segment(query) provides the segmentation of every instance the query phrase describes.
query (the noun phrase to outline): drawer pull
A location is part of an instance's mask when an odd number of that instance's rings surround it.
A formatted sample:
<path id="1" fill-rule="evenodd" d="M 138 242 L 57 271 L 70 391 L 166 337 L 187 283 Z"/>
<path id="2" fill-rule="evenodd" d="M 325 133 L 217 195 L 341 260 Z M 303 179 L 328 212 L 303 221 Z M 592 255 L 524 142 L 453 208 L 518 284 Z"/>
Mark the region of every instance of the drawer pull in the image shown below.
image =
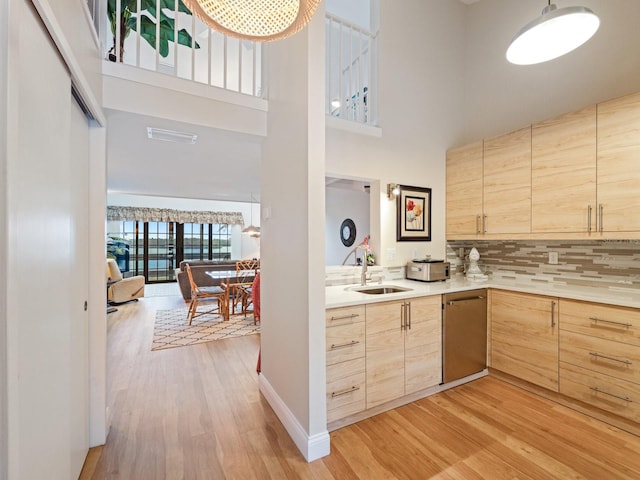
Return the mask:
<path id="1" fill-rule="evenodd" d="M 632 327 L 632 324 L 607 320 L 596 317 L 589 317 L 590 320 L 596 322 L 601 322 L 618 326 L 626 328 L 628 328 Z"/>
<path id="2" fill-rule="evenodd" d="M 341 320 L 348 319 L 352 319 L 359 316 L 359 314 L 351 314 L 349 315 L 342 316 L 336 317 L 332 316 L 331 319 L 331 321 Z"/>
<path id="3" fill-rule="evenodd" d="M 351 387 L 341 391 L 331 393 L 331 397 L 334 398 L 348 394 L 356 391 L 360 389 L 360 387 L 358 386 L 351 386 Z"/>
<path id="4" fill-rule="evenodd" d="M 360 343 L 359 341 L 353 340 L 352 341 L 347 343 L 341 344 L 332 344 L 330 348 L 332 350 L 333 350 L 350 347 L 356 345 Z"/>
<path id="5" fill-rule="evenodd" d="M 626 365 L 631 365 L 632 363 L 631 361 L 627 360 L 620 359 L 613 357 L 597 353 L 598 352 L 589 352 L 590 355 L 597 358 L 601 358 L 613 361 L 622 363 Z"/>
<path id="6" fill-rule="evenodd" d="M 625 397 L 605 391 L 597 387 L 589 387 L 589 388 L 597 393 L 601 393 L 630 403 L 632 403 L 632 401 L 629 397 Z"/>

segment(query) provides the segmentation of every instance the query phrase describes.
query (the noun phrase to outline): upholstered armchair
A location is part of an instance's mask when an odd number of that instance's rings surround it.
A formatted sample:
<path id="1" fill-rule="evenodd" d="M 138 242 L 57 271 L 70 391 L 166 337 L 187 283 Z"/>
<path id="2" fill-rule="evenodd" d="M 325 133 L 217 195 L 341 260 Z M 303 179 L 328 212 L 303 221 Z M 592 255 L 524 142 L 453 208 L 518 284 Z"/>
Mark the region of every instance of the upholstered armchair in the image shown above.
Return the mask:
<path id="1" fill-rule="evenodd" d="M 141 275 L 127 278 L 123 277 L 114 259 L 107 259 L 107 300 L 111 303 L 118 304 L 134 300 L 144 296 L 145 277 Z"/>

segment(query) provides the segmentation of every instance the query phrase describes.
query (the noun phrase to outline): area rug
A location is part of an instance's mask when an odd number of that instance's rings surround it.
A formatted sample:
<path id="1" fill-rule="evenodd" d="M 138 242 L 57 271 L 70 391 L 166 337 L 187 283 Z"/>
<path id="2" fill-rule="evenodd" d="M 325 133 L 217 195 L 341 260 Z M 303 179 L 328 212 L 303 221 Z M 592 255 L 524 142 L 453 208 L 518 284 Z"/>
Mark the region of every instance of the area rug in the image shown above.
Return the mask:
<path id="1" fill-rule="evenodd" d="M 229 321 L 224 321 L 220 315 L 208 314 L 197 317 L 193 320 L 192 325 L 188 325 L 186 318 L 187 308 L 183 309 L 157 310 L 156 315 L 152 345 L 152 351 L 207 342 L 241 336 L 260 333 L 260 324 L 254 325 L 253 316 L 232 316 Z"/>

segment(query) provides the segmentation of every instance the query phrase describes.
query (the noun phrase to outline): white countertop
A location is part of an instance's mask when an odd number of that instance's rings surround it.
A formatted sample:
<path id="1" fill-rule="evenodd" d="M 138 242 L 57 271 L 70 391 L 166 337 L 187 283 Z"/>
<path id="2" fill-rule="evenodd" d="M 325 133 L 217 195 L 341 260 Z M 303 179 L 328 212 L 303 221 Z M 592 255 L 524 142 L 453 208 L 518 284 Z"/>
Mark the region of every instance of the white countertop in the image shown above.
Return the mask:
<path id="1" fill-rule="evenodd" d="M 468 281 L 462 277 L 458 277 L 445 281 L 428 283 L 409 280 L 391 280 L 380 283 L 376 282 L 368 282 L 367 286 L 371 287 L 392 285 L 412 289 L 408 291 L 378 295 L 367 294 L 352 290 L 360 285 L 339 285 L 326 287 L 326 308 L 331 308 L 404 299 L 464 291 L 485 288 L 496 288 L 532 294 L 536 294 L 629 307 L 640 308 L 640 290 L 636 289 L 620 287 L 600 287 L 568 285 L 543 282 L 510 280 L 502 278 L 478 282 Z"/>

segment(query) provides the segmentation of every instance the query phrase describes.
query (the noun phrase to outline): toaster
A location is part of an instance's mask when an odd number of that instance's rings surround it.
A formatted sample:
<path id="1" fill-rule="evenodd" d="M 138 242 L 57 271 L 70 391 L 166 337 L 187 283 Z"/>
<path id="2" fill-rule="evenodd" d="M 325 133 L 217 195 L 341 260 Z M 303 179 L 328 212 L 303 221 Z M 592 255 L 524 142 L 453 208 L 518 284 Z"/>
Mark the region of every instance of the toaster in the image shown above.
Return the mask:
<path id="1" fill-rule="evenodd" d="M 450 263 L 442 260 L 420 259 L 407 262 L 406 269 L 406 278 L 408 279 L 426 282 L 444 281 L 450 278 Z"/>

